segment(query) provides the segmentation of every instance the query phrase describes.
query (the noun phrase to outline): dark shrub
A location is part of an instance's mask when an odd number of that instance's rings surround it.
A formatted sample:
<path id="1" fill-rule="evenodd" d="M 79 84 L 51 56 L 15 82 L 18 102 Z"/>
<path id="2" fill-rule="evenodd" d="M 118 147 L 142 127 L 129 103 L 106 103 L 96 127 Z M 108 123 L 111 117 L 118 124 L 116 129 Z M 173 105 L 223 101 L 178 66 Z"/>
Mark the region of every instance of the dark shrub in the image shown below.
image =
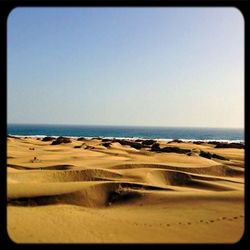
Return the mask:
<path id="1" fill-rule="evenodd" d="M 212 158 L 212 154 L 208 152 L 202 151 L 201 150 L 199 155 L 202 157 L 210 159 Z"/>
<path id="2" fill-rule="evenodd" d="M 177 153 L 182 154 L 191 153 L 191 150 L 187 149 L 183 149 L 176 147 L 165 147 L 161 149 L 161 152 L 173 153 Z"/>
<path id="3" fill-rule="evenodd" d="M 68 138 L 60 136 L 61 137 L 59 137 L 55 140 L 53 141 L 51 145 L 56 145 L 64 143 L 70 143 L 71 142 L 70 138 Z"/>
<path id="4" fill-rule="evenodd" d="M 48 137 L 45 137 L 41 140 L 46 142 L 47 141 L 52 141 L 56 138 L 54 137 L 46 136 Z"/>
<path id="5" fill-rule="evenodd" d="M 76 140 L 78 141 L 82 141 L 87 140 L 83 137 L 80 137 Z"/>
<path id="6" fill-rule="evenodd" d="M 102 146 L 106 147 L 110 147 L 111 142 L 104 142 L 106 143 L 102 143 Z"/>
<path id="7" fill-rule="evenodd" d="M 212 154 L 212 157 L 217 159 L 224 160 L 230 160 L 227 158 L 216 154 Z"/>
<path id="8" fill-rule="evenodd" d="M 215 141 L 209 141 L 206 143 L 211 144 L 217 145 L 221 144 L 221 142 Z"/>
<path id="9" fill-rule="evenodd" d="M 244 145 L 245 144 L 237 143 L 220 143 L 216 145 L 215 148 L 234 148 L 243 149 L 245 148 Z"/>
<path id="10" fill-rule="evenodd" d="M 142 147 L 142 145 L 140 143 L 132 141 L 124 140 L 117 139 L 113 139 L 112 142 L 117 142 L 121 144 L 122 145 L 127 145 L 136 149 L 141 149 Z"/>
<path id="11" fill-rule="evenodd" d="M 199 145 L 205 143 L 202 141 L 193 141 L 193 143 Z"/>
<path id="12" fill-rule="evenodd" d="M 116 139 L 115 141 L 114 139 L 114 142 L 118 142 L 122 145 L 130 145 L 130 142 L 129 141 Z"/>
<path id="13" fill-rule="evenodd" d="M 52 142 L 51 145 L 58 145 L 62 143 L 63 142 L 60 142 L 56 140 Z"/>
<path id="14" fill-rule="evenodd" d="M 142 145 L 151 145 L 157 142 L 154 140 L 144 140 L 143 142 L 142 140 Z"/>
<path id="15" fill-rule="evenodd" d="M 111 142 L 111 139 L 108 139 L 104 138 L 103 137 L 102 142 Z"/>
<path id="16" fill-rule="evenodd" d="M 154 143 L 151 147 L 151 151 L 160 152 L 161 151 L 160 144 L 158 143 Z"/>
<path id="17" fill-rule="evenodd" d="M 139 143 L 135 142 L 131 142 L 129 145 L 133 148 L 138 149 L 138 150 L 142 148 L 142 145 Z"/>
<path id="18" fill-rule="evenodd" d="M 135 142 L 139 142 L 139 143 L 144 141 L 141 139 L 136 139 Z"/>
<path id="19" fill-rule="evenodd" d="M 227 158 L 216 154 L 202 151 L 200 152 L 200 156 L 204 157 L 209 159 L 214 158 L 222 160 L 229 160 Z"/>

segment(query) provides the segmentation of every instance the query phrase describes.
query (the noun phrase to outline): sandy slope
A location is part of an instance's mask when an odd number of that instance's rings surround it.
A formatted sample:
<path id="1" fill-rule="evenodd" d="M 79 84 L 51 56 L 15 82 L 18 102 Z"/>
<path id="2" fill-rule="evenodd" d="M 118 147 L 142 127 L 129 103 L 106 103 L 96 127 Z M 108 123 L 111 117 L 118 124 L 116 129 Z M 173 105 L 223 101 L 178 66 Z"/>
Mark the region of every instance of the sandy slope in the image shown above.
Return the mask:
<path id="1" fill-rule="evenodd" d="M 7 138 L 7 153 L 8 209 L 7 216 L 8 232 L 11 239 L 16 242 L 93 243 L 147 242 L 168 243 L 214 242 L 218 243 L 239 241 L 244 231 L 244 149 L 233 149 L 215 148 L 212 144 L 174 143 L 168 144 L 161 141 L 161 146 L 175 146 L 185 149 L 192 149 L 192 155 L 172 153 L 159 153 L 153 152 L 148 148 L 137 149 L 114 142 L 107 149 L 99 139 L 79 141 L 73 139 L 71 143 L 56 145 L 33 138 L 19 139 Z M 228 160 L 209 159 L 199 156 L 199 150 L 217 154 L 229 158 Z M 80 145 L 84 145 L 80 148 L 73 148 Z"/>

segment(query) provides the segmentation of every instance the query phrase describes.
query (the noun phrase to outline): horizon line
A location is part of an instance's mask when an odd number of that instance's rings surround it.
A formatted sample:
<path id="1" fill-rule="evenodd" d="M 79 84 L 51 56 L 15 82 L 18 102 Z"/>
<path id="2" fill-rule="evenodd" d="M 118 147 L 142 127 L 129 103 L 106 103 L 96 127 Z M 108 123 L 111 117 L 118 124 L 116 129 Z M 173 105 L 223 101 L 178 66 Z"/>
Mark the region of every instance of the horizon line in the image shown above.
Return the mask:
<path id="1" fill-rule="evenodd" d="M 218 127 L 210 126 L 212 127 L 204 126 L 189 126 L 191 125 L 185 126 L 167 125 L 168 126 L 160 125 L 122 125 L 98 124 L 79 124 L 61 123 L 16 123 L 10 122 L 12 123 L 7 123 L 7 127 L 9 125 L 42 125 L 61 126 L 86 126 L 105 127 L 132 127 L 157 128 L 200 128 L 219 129 L 244 129 L 244 127 Z"/>

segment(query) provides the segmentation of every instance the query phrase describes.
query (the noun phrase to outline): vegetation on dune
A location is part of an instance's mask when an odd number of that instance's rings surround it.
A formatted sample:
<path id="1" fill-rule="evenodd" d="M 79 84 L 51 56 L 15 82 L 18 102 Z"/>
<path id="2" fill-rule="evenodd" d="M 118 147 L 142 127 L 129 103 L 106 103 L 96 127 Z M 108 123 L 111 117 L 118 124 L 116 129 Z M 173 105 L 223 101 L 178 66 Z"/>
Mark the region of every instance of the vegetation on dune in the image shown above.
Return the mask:
<path id="1" fill-rule="evenodd" d="M 59 136 L 61 137 L 59 137 L 50 144 L 52 145 L 56 145 L 64 143 L 70 143 L 71 142 L 70 138 Z"/>

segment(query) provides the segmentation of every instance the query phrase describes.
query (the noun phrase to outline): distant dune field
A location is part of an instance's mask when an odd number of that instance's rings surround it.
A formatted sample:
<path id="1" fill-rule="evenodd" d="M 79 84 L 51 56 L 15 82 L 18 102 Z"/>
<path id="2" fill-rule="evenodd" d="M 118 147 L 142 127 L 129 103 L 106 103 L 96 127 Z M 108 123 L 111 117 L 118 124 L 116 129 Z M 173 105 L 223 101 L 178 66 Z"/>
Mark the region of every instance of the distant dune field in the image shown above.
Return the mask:
<path id="1" fill-rule="evenodd" d="M 14 242 L 21 243 L 233 243 L 239 241 L 244 231 L 244 148 L 216 148 L 214 144 L 208 143 L 195 144 L 191 142 L 145 142 L 93 139 L 79 139 L 57 140 L 52 138 L 44 141 L 38 138 L 21 138 L 7 137 L 7 191 L 8 195 L 7 226 L 9 236 Z"/>

